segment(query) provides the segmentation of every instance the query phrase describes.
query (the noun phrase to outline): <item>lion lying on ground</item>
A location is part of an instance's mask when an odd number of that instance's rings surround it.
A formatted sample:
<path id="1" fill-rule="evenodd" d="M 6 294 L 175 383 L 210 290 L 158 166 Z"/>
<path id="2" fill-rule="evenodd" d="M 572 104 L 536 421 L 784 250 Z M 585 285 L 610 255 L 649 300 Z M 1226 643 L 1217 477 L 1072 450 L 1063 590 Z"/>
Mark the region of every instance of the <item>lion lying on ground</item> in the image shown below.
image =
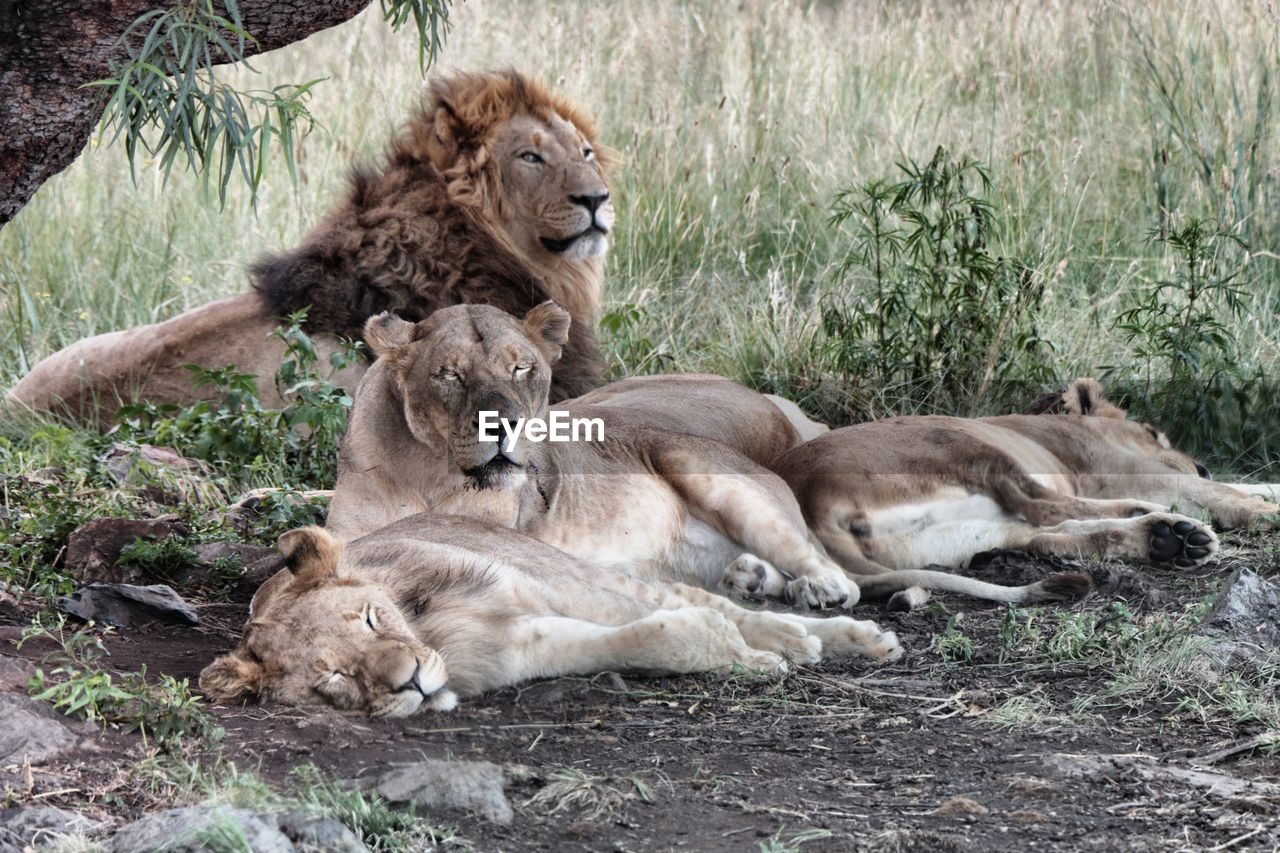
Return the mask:
<path id="1" fill-rule="evenodd" d="M 859 576 L 916 569 L 932 564 L 962 567 L 978 552 L 1000 548 L 1069 556 L 1099 555 L 1188 569 L 1207 562 L 1218 549 L 1217 536 L 1201 522 L 1169 511 L 1171 506 L 1190 512 L 1207 511 L 1215 526 L 1227 530 L 1279 515 L 1280 507 L 1248 492 L 1278 488 L 1215 484 L 1197 461 L 1171 447 L 1168 438 L 1150 426 L 1128 420 L 1124 411 L 1107 401 L 1096 380 L 1076 380 L 1060 398 L 1065 414 L 1014 415 L 974 419 L 933 416 L 896 418 L 834 430 L 785 453 L 770 465 L 794 490 L 807 521 L 832 557 L 846 570 Z M 787 578 L 763 565 L 755 566 L 755 580 L 745 584 L 765 594 L 784 586 Z"/>
<path id="2" fill-rule="evenodd" d="M 295 705 L 318 704 L 380 716 L 401 717 L 423 708 L 453 709 L 457 695 L 469 696 L 536 678 L 614 671 L 675 674 L 727 669 L 735 665 L 784 672 L 787 660 L 813 664 L 823 657 L 861 655 L 888 660 L 901 654 L 894 634 L 846 617 L 814 618 L 747 610 L 718 595 L 678 584 L 646 584 L 619 574 L 603 574 L 534 539 L 468 519 L 419 514 L 344 546 L 319 527 L 290 531 L 279 540 L 289 565 L 256 592 L 240 646 L 202 670 L 200 688 L 217 702 L 255 698 Z"/>
<path id="3" fill-rule="evenodd" d="M 577 395 L 598 384 L 602 361 L 592 332 L 600 310 L 603 261 L 613 220 L 604 153 L 597 149 L 593 124 L 583 111 L 516 72 L 458 75 L 433 81 L 421 111 L 392 143 L 385 165 L 380 170 L 355 169 L 348 194 L 292 251 L 260 260 L 253 268 L 255 291 L 219 300 L 166 321 L 84 339 L 41 361 L 9 392 L 8 403 L 28 409 L 66 411 L 82 421 L 111 421 L 120 402 L 189 403 L 201 396 L 183 365 L 191 363 L 215 369 L 229 365 L 258 377 L 260 397 L 270 405 L 280 405 L 274 379 L 285 345 L 269 335 L 279 318 L 310 305 L 306 329 L 317 335 L 322 363 L 338 346 L 332 335 L 359 338 L 366 317 L 388 309 L 418 320 L 440 307 L 458 303 L 488 303 L 519 314 L 550 298 L 567 307 L 576 322 L 551 390 L 555 400 Z M 363 365 L 338 378 L 352 389 Z"/>
<path id="4" fill-rule="evenodd" d="M 547 377 L 568 335 L 569 314 L 551 302 L 535 308 L 523 320 L 486 306 L 455 306 L 414 325 L 389 314 L 370 319 L 364 334 L 378 358 L 360 385 L 340 454 L 338 479 L 328 519 L 329 531 L 349 540 L 421 511 L 484 519 L 532 535 L 601 570 L 649 581 L 672 580 L 709 589 L 742 576 L 733 566 L 762 558 L 789 578 L 783 588 L 769 593 L 812 608 L 856 603 L 861 590 L 885 595 L 917 583 L 1008 601 L 1055 600 L 1080 594 L 1088 585 L 1079 575 L 1059 576 L 1024 588 L 999 587 L 944 573 L 850 578 L 815 542 L 788 487 L 762 464 L 798 443 L 796 431 L 780 409 L 759 394 L 717 377 L 658 377 L 614 383 L 562 407 L 571 417 L 601 420 L 604 440 L 562 443 L 483 439 L 477 427 L 481 412 L 491 411 L 510 421 L 548 415 Z"/>

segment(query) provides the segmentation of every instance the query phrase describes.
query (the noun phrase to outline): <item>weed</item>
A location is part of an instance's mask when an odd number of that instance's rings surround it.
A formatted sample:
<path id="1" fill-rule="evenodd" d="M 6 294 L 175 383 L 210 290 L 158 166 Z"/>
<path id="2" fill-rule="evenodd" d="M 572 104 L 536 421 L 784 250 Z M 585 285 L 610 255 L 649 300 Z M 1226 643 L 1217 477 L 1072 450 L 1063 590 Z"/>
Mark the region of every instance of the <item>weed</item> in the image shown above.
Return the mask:
<path id="1" fill-rule="evenodd" d="M 194 548 L 180 537 L 170 536 L 156 540 L 145 538 L 138 538 L 123 547 L 116 561 L 116 565 L 132 565 L 141 568 L 148 577 L 154 577 L 166 582 L 170 580 L 179 572 L 197 562 L 197 554 Z"/>
<path id="2" fill-rule="evenodd" d="M 972 660 L 974 653 L 974 644 L 972 639 L 964 634 L 960 629 L 964 619 L 964 613 L 956 613 L 949 620 L 944 632 L 936 638 L 935 647 L 939 655 L 944 661 L 957 662 L 968 662 Z"/>
<path id="3" fill-rule="evenodd" d="M 301 329 L 306 310 L 294 313 L 273 333 L 286 343 L 285 358 L 275 376 L 276 386 L 286 405 L 280 410 L 267 409 L 258 397 L 256 379 L 231 367 L 207 369 L 189 365 L 198 386 L 212 386 L 221 395 L 217 404 L 203 401 L 187 407 L 141 403 L 121 408 L 119 433 L 129 439 L 174 447 L 184 455 L 205 461 L 239 487 L 261 482 L 306 484 L 320 488 L 331 487 L 336 479 L 337 449 L 353 399 L 331 379 L 358 358 L 359 344 L 350 343 L 346 349 L 332 354 L 326 369 L 318 368 L 318 355 L 313 342 Z"/>
<path id="4" fill-rule="evenodd" d="M 562 768 L 551 772 L 546 785 L 524 803 L 525 809 L 533 809 L 547 816 L 571 811 L 578 820 L 593 821 L 617 815 L 627 803 L 638 799 L 646 803 L 652 801 L 652 791 L 648 784 L 637 776 L 629 776 L 624 779 L 618 779 L 595 776 L 574 768 Z"/>
<path id="5" fill-rule="evenodd" d="M 795 853 L 805 844 L 812 841 L 828 839 L 834 834 L 829 830 L 820 828 L 810 828 L 790 835 L 787 840 L 783 841 L 783 830 L 780 830 L 771 837 L 759 842 L 759 853 Z"/>
<path id="6" fill-rule="evenodd" d="M 180 681 L 163 674 L 157 680 L 149 680 L 145 669 L 122 676 L 118 681 L 100 666 L 101 659 L 107 655 L 99 637 L 83 630 L 69 631 L 62 616 L 51 623 L 38 619 L 24 630 L 18 647 L 34 639 L 51 641 L 57 645 L 56 650 L 45 656 L 44 664 L 52 666 L 48 673 L 41 666 L 29 681 L 28 690 L 35 699 L 48 702 L 66 715 L 80 717 L 103 726 L 119 727 L 126 731 L 137 731 L 163 746 L 187 737 L 218 739 L 221 733 L 206 712 L 200 699 L 191 693 L 186 678 Z"/>
<path id="7" fill-rule="evenodd" d="M 434 826 L 426 816 L 417 815 L 412 809 L 405 811 L 393 809 L 384 799 L 325 777 L 315 766 L 303 765 L 291 771 L 290 782 L 296 788 L 292 798 L 302 810 L 318 816 L 335 818 L 350 828 L 374 851 L 414 851 L 427 847 L 436 848 L 453 842 L 457 839 L 452 831 Z"/>

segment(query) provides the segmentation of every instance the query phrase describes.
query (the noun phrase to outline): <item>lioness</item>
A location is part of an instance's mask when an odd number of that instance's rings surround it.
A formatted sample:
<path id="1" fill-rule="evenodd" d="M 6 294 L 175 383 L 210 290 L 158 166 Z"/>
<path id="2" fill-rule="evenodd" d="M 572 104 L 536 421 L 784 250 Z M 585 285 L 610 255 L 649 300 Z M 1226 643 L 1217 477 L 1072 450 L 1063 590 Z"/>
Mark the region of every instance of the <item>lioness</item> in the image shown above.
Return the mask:
<path id="1" fill-rule="evenodd" d="M 615 671 L 673 674 L 725 669 L 735 665 L 782 672 L 788 659 L 812 664 L 824 656 L 863 655 L 888 661 L 902 653 L 893 634 L 848 617 L 812 618 L 747 610 L 718 595 L 678 584 L 646 584 L 620 574 L 603 574 L 534 539 L 468 519 L 419 514 L 344 546 L 319 527 L 286 532 L 278 544 L 290 565 L 261 587 L 251 603 L 250 618 L 238 647 L 202 670 L 200 688 L 217 702 L 257 698 L 294 705 L 319 704 L 380 716 L 403 717 L 424 707 L 449 711 L 463 697 L 536 678 Z"/>
<path id="2" fill-rule="evenodd" d="M 709 589 L 740 577 L 735 561 L 765 559 L 789 578 L 783 588 L 769 593 L 813 608 L 856 603 L 863 579 L 850 580 L 807 532 L 799 507 L 785 483 L 761 464 L 797 443 L 796 431 L 781 410 L 758 394 L 717 377 L 658 377 L 610 385 L 563 407 L 574 417 L 602 420 L 604 441 L 563 443 L 484 439 L 477 429 L 481 411 L 493 411 L 510 420 L 547 415 L 547 377 L 568 335 L 569 314 L 548 302 L 521 319 L 486 306 L 455 306 L 415 324 L 385 313 L 368 321 L 364 336 L 379 357 L 361 383 L 340 454 L 338 477 L 327 528 L 341 538 L 355 538 L 405 516 L 426 511 L 483 518 L 532 535 L 598 568 L 647 580 L 674 580 Z M 1070 575 L 1022 588 L 997 587 L 943 573 L 916 574 L 909 578 L 888 575 L 868 581 L 873 592 L 892 592 L 918 583 L 1012 601 L 1049 600 L 1080 593 L 1080 577 Z"/>
<path id="3" fill-rule="evenodd" d="M 1124 411 L 1107 401 L 1098 382 L 1086 379 L 1072 382 L 1060 399 L 1065 414 L 1012 415 L 977 419 L 932 416 L 896 418 L 833 430 L 782 455 L 770 465 L 794 490 L 807 521 L 832 556 L 850 573 L 870 575 L 937 564 L 962 567 L 979 551 L 1000 548 L 1073 556 L 1090 554 L 1143 561 L 1185 569 L 1208 562 L 1218 548 L 1217 536 L 1200 521 L 1169 512 L 1171 505 L 1186 511 L 1207 511 L 1214 524 L 1226 530 L 1278 515 L 1280 507 L 1244 491 L 1277 487 L 1240 487 L 1215 483 L 1194 459 L 1172 448 L 1167 438 L 1153 427 L 1128 420 Z M 765 590 L 782 587 L 786 579 L 757 565 L 755 582 Z"/>
<path id="4" fill-rule="evenodd" d="M 392 142 L 383 167 L 354 169 L 348 194 L 293 250 L 261 260 L 253 266 L 254 292 L 218 300 L 163 322 L 86 338 L 40 361 L 10 392 L 6 402 L 26 409 L 66 411 L 83 421 L 111 421 L 120 402 L 190 403 L 201 396 L 184 364 L 218 368 L 228 365 L 257 376 L 260 397 L 271 406 L 281 402 L 273 382 L 285 345 L 269 335 L 279 318 L 308 305 L 307 331 L 317 334 L 322 360 L 337 347 L 331 334 L 359 338 L 365 318 L 387 309 L 418 320 L 440 307 L 461 302 L 488 303 L 520 314 L 549 298 L 567 307 L 576 322 L 551 390 L 555 400 L 581 394 L 599 383 L 601 363 L 593 332 L 600 308 L 603 261 L 614 219 L 607 172 L 608 156 L 598 145 L 592 120 L 583 110 L 518 72 L 457 74 L 432 80 L 421 110 Z M 364 365 L 339 378 L 352 389 Z"/>

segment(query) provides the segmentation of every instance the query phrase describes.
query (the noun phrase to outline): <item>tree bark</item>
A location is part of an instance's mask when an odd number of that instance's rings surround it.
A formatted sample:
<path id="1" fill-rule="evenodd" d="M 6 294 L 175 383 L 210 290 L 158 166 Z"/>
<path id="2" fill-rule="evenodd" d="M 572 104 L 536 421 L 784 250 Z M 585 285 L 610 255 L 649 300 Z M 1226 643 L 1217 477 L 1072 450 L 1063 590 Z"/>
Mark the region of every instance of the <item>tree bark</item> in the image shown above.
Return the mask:
<path id="1" fill-rule="evenodd" d="M 103 94 L 100 90 L 80 88 L 86 83 L 108 76 L 110 61 L 126 56 L 118 41 L 130 24 L 147 11 L 176 4 L 149 0 L 0 0 L 0 227 L 12 219 L 44 182 L 71 164 L 82 151 L 103 113 Z M 352 18 L 369 4 L 370 0 L 238 0 L 245 29 L 259 41 L 245 46 L 250 55 L 284 46 Z"/>

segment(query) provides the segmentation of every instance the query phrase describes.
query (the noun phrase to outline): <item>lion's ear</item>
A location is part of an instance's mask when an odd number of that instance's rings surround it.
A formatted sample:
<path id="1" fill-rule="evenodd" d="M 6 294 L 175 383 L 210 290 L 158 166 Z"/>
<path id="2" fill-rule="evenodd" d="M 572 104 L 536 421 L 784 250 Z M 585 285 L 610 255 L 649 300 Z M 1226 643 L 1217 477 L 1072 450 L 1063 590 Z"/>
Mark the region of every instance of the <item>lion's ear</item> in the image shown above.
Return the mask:
<path id="1" fill-rule="evenodd" d="M 525 335 L 536 344 L 551 365 L 560 359 L 563 348 L 567 342 L 571 320 L 570 313 L 553 301 L 548 300 L 536 306 L 527 313 L 524 320 Z"/>
<path id="2" fill-rule="evenodd" d="M 280 536 L 277 542 L 277 549 L 286 557 L 286 564 L 291 572 L 295 586 L 299 591 L 315 587 L 327 580 L 336 570 L 345 544 L 317 525 L 286 532 Z"/>
<path id="3" fill-rule="evenodd" d="M 238 651 L 218 658 L 201 671 L 198 683 L 202 692 L 215 702 L 227 703 L 238 702 L 259 696 L 265 685 L 265 670 L 262 664 L 244 656 Z"/>
<path id="4" fill-rule="evenodd" d="M 1070 382 L 1062 398 L 1064 406 L 1068 414 L 1121 419 L 1126 418 L 1126 412 L 1113 404 L 1107 399 L 1101 385 L 1096 379 L 1082 378 Z"/>
<path id="5" fill-rule="evenodd" d="M 393 350 L 411 343 L 414 339 L 415 324 L 409 322 L 390 312 L 383 312 L 369 318 L 365 323 L 362 337 L 376 357 L 381 357 Z"/>

